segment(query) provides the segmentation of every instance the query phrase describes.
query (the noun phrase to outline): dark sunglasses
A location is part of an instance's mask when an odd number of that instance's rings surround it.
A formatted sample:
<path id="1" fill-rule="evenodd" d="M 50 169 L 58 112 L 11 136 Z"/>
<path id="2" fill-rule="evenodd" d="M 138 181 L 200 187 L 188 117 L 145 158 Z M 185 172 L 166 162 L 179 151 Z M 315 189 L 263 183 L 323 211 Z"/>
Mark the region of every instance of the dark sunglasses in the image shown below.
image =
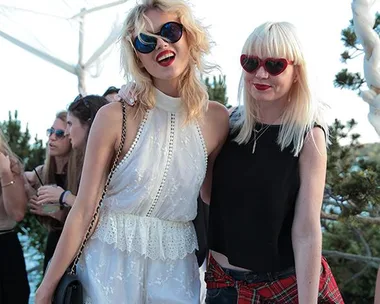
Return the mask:
<path id="1" fill-rule="evenodd" d="M 55 129 L 52 127 L 48 129 L 47 128 L 47 133 L 46 133 L 49 138 L 52 134 L 55 134 L 58 139 L 61 139 L 65 137 L 65 130 L 59 129 Z"/>
<path id="2" fill-rule="evenodd" d="M 79 103 L 83 103 L 86 108 L 90 109 L 90 107 L 89 103 L 87 99 L 86 100 L 84 95 L 83 97 L 80 93 L 74 100 L 73 103 L 75 103 L 75 108 L 81 104 Z"/>
<path id="3" fill-rule="evenodd" d="M 181 38 L 183 33 L 183 25 L 179 23 L 175 22 L 167 22 L 161 27 L 160 31 L 153 34 L 161 37 L 170 43 L 174 43 L 178 42 Z M 150 53 L 156 48 L 157 42 L 157 38 L 155 37 L 141 33 L 134 38 L 133 44 L 136 50 L 141 53 L 145 54 Z"/>
<path id="4" fill-rule="evenodd" d="M 92 113 L 92 109 L 91 108 L 88 100 L 83 95 L 79 94 L 74 100 L 71 105 L 70 108 L 71 111 L 75 111 L 79 106 L 83 104 L 88 110 L 90 112 L 88 113 L 89 117 L 87 120 L 91 120 L 93 115 Z"/>
<path id="5" fill-rule="evenodd" d="M 261 59 L 256 56 L 249 56 L 243 53 L 240 58 L 240 62 L 242 67 L 245 71 L 249 73 L 253 73 L 258 70 L 262 66 L 271 76 L 276 76 L 282 73 L 288 67 L 286 66 L 290 65 L 294 63 L 284 58 L 271 58 Z"/>

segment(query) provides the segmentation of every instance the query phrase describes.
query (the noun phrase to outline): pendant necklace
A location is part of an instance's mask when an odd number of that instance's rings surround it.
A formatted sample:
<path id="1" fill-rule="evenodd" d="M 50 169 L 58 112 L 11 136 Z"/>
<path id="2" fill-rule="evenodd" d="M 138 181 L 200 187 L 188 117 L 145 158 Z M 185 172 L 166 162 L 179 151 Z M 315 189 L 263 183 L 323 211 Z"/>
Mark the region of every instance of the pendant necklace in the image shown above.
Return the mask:
<path id="1" fill-rule="evenodd" d="M 264 127 L 265 128 L 260 128 L 260 130 L 253 129 L 254 133 L 253 143 L 252 154 L 256 153 L 255 152 L 258 139 L 269 129 L 269 127 L 273 126 L 273 125 L 280 117 L 281 119 L 282 113 L 273 123 L 273 124 L 269 124 Z"/>
<path id="2" fill-rule="evenodd" d="M 263 128 L 259 130 L 254 129 L 254 138 L 253 143 L 252 154 L 256 153 L 255 152 L 256 147 L 258 139 L 264 134 L 271 125 L 269 124 Z"/>

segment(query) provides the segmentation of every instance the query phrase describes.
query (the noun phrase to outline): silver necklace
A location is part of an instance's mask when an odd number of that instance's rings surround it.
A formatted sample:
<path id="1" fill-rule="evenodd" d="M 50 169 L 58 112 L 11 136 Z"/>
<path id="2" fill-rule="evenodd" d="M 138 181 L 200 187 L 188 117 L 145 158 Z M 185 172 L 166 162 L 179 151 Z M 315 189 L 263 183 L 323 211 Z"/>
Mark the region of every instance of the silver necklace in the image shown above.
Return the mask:
<path id="1" fill-rule="evenodd" d="M 282 114 L 273 122 L 273 124 L 269 124 L 263 128 L 264 127 L 259 128 L 261 129 L 259 130 L 254 129 L 254 136 L 253 143 L 252 154 L 256 153 L 255 152 L 258 139 L 268 130 L 270 126 L 272 126 L 277 120 L 281 118 Z"/>
<path id="2" fill-rule="evenodd" d="M 254 129 L 254 136 L 253 143 L 252 154 L 256 153 L 255 152 L 256 147 L 258 139 L 266 132 L 271 125 L 269 123 L 268 125 L 263 128 L 262 128 L 259 130 Z"/>

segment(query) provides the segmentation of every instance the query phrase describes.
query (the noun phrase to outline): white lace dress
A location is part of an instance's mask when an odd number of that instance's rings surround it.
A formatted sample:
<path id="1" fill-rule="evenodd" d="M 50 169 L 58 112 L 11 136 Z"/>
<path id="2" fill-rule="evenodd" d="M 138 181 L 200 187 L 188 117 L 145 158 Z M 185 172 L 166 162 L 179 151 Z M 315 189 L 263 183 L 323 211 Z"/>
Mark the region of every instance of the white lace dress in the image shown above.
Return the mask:
<path id="1" fill-rule="evenodd" d="M 167 96 L 156 89 L 156 107 L 146 114 L 131 148 L 117 167 L 101 210 L 98 225 L 87 245 L 78 265 L 78 274 L 83 283 L 85 292 L 85 303 L 113 304 L 126 303 L 134 303 L 143 304 L 147 303 L 164 304 L 199 303 L 200 289 L 199 271 L 194 251 L 198 246 L 195 230 L 191 221 L 195 218 L 197 210 L 197 197 L 206 172 L 207 162 L 207 153 L 204 141 L 198 124 L 185 124 L 180 99 Z"/>

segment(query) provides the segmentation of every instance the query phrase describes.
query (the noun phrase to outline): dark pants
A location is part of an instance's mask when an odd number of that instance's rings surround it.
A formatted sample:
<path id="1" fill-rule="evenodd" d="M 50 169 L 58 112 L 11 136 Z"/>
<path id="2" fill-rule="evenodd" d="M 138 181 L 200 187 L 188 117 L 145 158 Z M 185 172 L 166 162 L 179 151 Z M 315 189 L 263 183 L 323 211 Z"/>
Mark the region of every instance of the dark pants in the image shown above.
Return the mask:
<path id="1" fill-rule="evenodd" d="M 0 234 L 0 304 L 28 304 L 29 296 L 30 291 L 23 252 L 18 238 L 16 232 L 12 232 L 4 234 Z"/>
<path id="2" fill-rule="evenodd" d="M 53 230 L 48 233 L 47 241 L 44 256 L 44 263 L 43 272 L 45 273 L 47 266 L 54 253 L 56 247 L 60 237 L 62 230 Z"/>

